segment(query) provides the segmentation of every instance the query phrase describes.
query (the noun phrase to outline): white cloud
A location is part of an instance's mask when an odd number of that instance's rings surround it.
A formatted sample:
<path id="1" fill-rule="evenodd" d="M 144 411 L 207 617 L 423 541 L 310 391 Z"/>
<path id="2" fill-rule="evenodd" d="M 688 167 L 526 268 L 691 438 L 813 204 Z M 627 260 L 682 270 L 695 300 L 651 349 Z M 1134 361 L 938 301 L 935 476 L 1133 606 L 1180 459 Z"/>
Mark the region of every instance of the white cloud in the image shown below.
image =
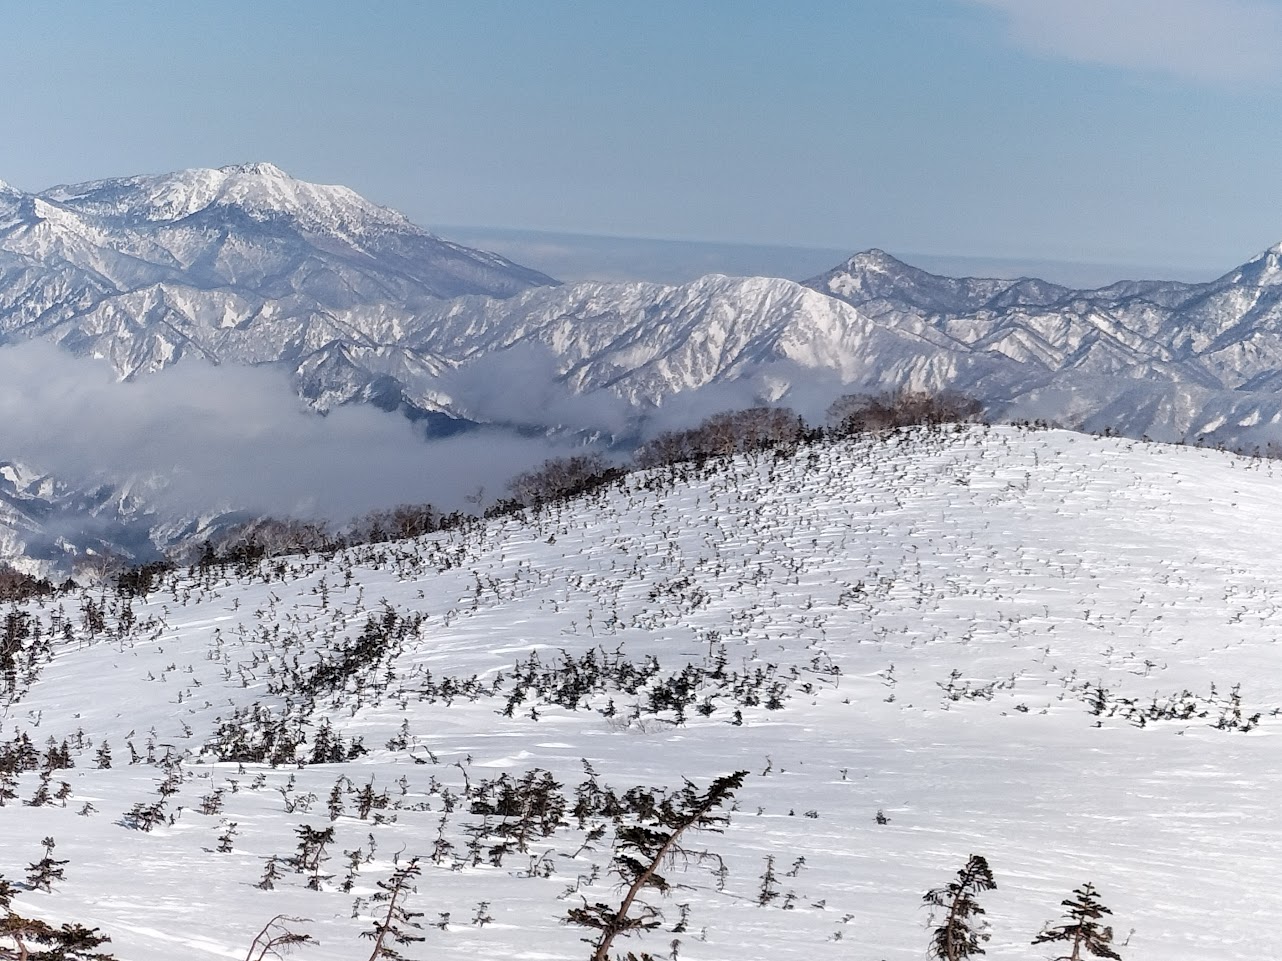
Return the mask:
<path id="1" fill-rule="evenodd" d="M 429 442 L 406 418 L 361 405 L 343 406 L 322 417 L 304 408 L 283 371 L 265 367 L 213 366 L 192 359 L 135 381 L 121 382 L 105 362 L 75 356 L 43 340 L 0 346 L 0 461 L 13 460 L 77 485 L 156 477 L 164 487 L 143 496 L 154 505 L 182 512 L 232 508 L 342 521 L 371 509 L 427 501 L 443 509 L 466 509 L 479 487 L 491 498 L 504 496 L 508 479 L 551 458 L 583 451 L 572 435 L 561 441 L 488 428 Z M 472 409 L 491 417 L 527 424 L 535 414 L 587 432 L 631 429 L 633 412 L 606 391 L 576 397 L 556 383 L 552 358 L 537 349 L 516 349 L 462 372 L 453 386 L 465 390 Z M 781 364 L 746 380 L 680 393 L 645 419 L 644 434 L 688 426 L 716 412 L 752 406 L 773 395 L 772 382 L 796 385 L 782 401 L 814 420 L 843 388 L 834 377 Z"/>
<path id="2" fill-rule="evenodd" d="M 447 509 L 466 507 L 465 498 L 482 485 L 491 496 L 503 494 L 507 478 L 564 452 L 545 441 L 487 430 L 429 442 L 405 418 L 364 406 L 343 407 L 323 417 L 304 409 L 283 372 L 264 368 L 209 365 L 191 360 L 135 382 L 119 382 L 106 363 L 75 357 L 42 340 L 0 348 L 0 460 L 12 459 L 75 483 L 155 475 L 167 480 L 161 503 L 182 510 L 203 510 L 217 505 L 343 519 L 372 508 L 427 501 Z"/>
<path id="3" fill-rule="evenodd" d="M 1043 55 L 1141 71 L 1163 73 L 1211 83 L 1237 85 L 1282 77 L 1282 5 L 1272 0 L 970 0 L 1006 15 L 1012 42 Z"/>

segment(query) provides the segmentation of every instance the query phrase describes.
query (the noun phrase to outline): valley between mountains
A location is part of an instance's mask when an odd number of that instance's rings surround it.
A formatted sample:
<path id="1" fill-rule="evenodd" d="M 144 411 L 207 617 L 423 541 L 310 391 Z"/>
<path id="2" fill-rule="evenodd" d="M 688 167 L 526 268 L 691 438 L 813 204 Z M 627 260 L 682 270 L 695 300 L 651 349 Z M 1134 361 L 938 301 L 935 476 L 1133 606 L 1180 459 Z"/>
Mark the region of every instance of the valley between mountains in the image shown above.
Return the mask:
<path id="1" fill-rule="evenodd" d="M 666 864 L 667 892 L 645 891 L 654 929 L 618 938 L 614 949 L 681 959 L 921 959 L 930 921 L 921 899 L 979 853 L 991 864 L 997 888 L 980 896 L 993 960 L 1050 956 L 1029 943 L 1074 888 L 1091 881 L 1113 913 L 1114 947 L 1128 961 L 1253 961 L 1273 955 L 1278 897 L 1271 879 L 1282 834 L 1275 736 L 1282 721 L 1279 580 L 1278 469 L 1272 460 L 1054 430 L 949 425 L 901 430 L 631 474 L 590 494 L 412 539 L 336 551 L 179 569 L 128 589 L 79 589 L 6 607 L 0 733 L 0 866 L 19 916 L 100 928 L 116 957 L 130 961 L 241 958 L 272 917 L 307 937 L 289 956 L 314 961 L 369 957 L 380 888 L 413 858 L 421 872 L 403 906 L 419 916 L 405 958 L 588 958 L 593 931 L 565 923 L 572 909 L 622 896 L 610 864 L 622 831 L 645 822 L 645 799 L 744 770 L 720 832 L 691 832 L 688 849 L 709 853 Z M 44 890 L 23 882 L 46 837 L 64 873 Z"/>

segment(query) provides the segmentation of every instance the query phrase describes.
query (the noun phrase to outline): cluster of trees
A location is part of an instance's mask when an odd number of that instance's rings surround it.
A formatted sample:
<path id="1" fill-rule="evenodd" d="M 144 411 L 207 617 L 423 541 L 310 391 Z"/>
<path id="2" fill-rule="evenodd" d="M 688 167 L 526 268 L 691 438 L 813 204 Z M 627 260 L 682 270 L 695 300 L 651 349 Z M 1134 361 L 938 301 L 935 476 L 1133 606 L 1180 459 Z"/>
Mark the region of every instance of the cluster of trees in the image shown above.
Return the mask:
<path id="1" fill-rule="evenodd" d="M 976 399 L 949 392 L 933 393 L 924 391 L 900 390 L 876 395 L 864 394 L 851 394 L 840 397 L 829 407 L 827 414 L 831 432 L 834 436 L 843 437 L 871 431 L 888 430 L 920 425 L 938 426 L 944 424 L 976 421 L 982 413 L 982 404 Z"/>
<path id="2" fill-rule="evenodd" d="M 323 520 L 265 517 L 253 518 L 231 528 L 216 539 L 205 543 L 195 565 L 202 567 L 247 567 L 264 559 L 285 555 L 317 552 L 328 554 L 353 545 L 382 543 L 414 537 L 457 527 L 471 519 L 460 512 L 444 513 L 428 503 L 408 504 L 372 511 L 336 529 Z"/>
<path id="3" fill-rule="evenodd" d="M 690 465 L 701 466 L 717 458 L 771 451 L 787 456 L 804 444 L 851 437 L 862 433 L 977 421 L 983 408 L 977 400 L 956 394 L 901 390 L 876 394 L 848 394 L 837 399 L 827 410 L 827 426 L 812 426 L 790 408 L 763 406 L 714 414 L 695 427 L 660 433 L 637 449 L 629 465 L 612 465 L 596 454 L 547 460 L 541 468 L 518 475 L 508 486 L 512 496 L 491 509 L 490 514 L 509 513 L 517 509 L 561 502 L 601 488 L 631 470 Z"/>
<path id="4" fill-rule="evenodd" d="M 805 424 L 804 420 L 788 408 L 755 407 L 748 409 L 715 414 L 693 428 L 661 433 L 643 445 L 635 454 L 634 464 L 642 469 L 768 450 L 792 449 L 804 441 L 816 439 L 821 434 Z"/>
<path id="5" fill-rule="evenodd" d="M 17 602 L 52 595 L 60 589 L 46 578 L 37 578 L 19 571 L 8 564 L 0 563 L 0 602 Z"/>
<path id="6" fill-rule="evenodd" d="M 927 891 L 922 902 L 933 909 L 928 955 L 939 961 L 962 961 L 985 953 L 983 946 L 991 937 L 977 896 L 998 887 L 985 857 L 972 855 L 951 883 Z M 1122 961 L 1115 948 L 1113 929 L 1102 920 L 1113 912 L 1100 901 L 1092 883 L 1085 883 L 1061 904 L 1067 910 L 1059 921 L 1048 921 L 1030 944 L 1065 944 L 1068 953 L 1057 956 L 1053 961 L 1083 961 L 1088 956 Z"/>
<path id="7" fill-rule="evenodd" d="M 548 460 L 541 468 L 519 474 L 508 482 L 510 497 L 490 510 L 491 514 L 509 513 L 516 509 L 541 506 L 584 494 L 609 484 L 627 473 L 623 468 L 609 464 L 600 453 L 592 453 Z"/>

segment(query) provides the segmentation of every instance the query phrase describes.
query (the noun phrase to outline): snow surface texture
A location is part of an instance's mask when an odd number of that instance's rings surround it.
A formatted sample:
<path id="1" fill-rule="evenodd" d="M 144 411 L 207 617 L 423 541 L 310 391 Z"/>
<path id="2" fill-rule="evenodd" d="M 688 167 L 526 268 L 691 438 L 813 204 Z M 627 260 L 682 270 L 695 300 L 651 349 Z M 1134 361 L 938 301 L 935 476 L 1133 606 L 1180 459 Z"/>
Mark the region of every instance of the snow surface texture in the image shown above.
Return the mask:
<path id="1" fill-rule="evenodd" d="M 921 959 L 928 938 L 923 893 L 950 880 L 973 852 L 990 860 L 999 888 L 984 896 L 994 961 L 1042 956 L 1028 944 L 1073 888 L 1088 880 L 1102 893 L 1127 961 L 1254 961 L 1274 955 L 1281 782 L 1273 738 L 1281 723 L 1279 556 L 1278 476 L 1271 461 L 1062 432 L 978 427 L 902 433 L 738 461 L 684 478 L 640 473 L 587 500 L 432 537 L 167 581 L 144 600 L 84 594 L 21 609 L 54 645 L 31 679 L 22 660 L 0 737 L 71 743 L 75 767 L 52 771 L 50 791 L 69 785 L 66 800 L 41 807 L 9 801 L 0 817 L 0 874 L 19 882 L 49 835 L 68 866 L 51 893 L 20 890 L 17 912 L 100 926 L 126 961 L 239 958 L 265 921 L 283 912 L 319 941 L 294 956 L 322 961 L 367 957 L 375 884 L 414 855 L 425 870 L 406 906 L 424 914 L 426 942 L 404 949 L 407 958 L 575 958 L 591 952 L 561 920 L 571 906 L 620 897 L 608 867 L 614 824 L 605 818 L 574 819 L 498 860 L 468 855 L 468 839 L 513 819 L 474 813 L 479 784 L 549 770 L 571 804 L 590 767 L 600 785 L 673 787 L 747 769 L 727 830 L 689 840 L 725 859 L 723 877 L 692 861 L 671 866 L 662 928 L 615 946 L 692 959 Z M 306 757 L 325 719 L 344 742 L 361 737 L 370 753 L 342 763 L 272 766 L 214 760 L 219 724 L 254 706 L 307 732 Z M 514 699 L 518 663 L 550 666 L 594 652 L 599 661 L 659 666 L 632 694 L 604 681 L 564 698 L 548 688 Z M 273 891 L 255 889 L 268 858 L 294 855 L 301 824 L 337 832 L 318 892 L 285 865 Z M 164 822 L 147 833 L 119 823 L 133 806 L 156 801 L 165 757 L 181 761 Z M 373 624 L 413 624 L 363 659 L 352 652 Z M 683 717 L 659 703 L 689 664 L 696 683 Z M 356 791 L 371 783 L 389 802 L 360 816 Z M 23 773 L 16 788 L 22 802 L 36 796 L 40 774 Z M 761 877 L 771 856 L 778 883 L 763 907 Z M 342 891 L 350 851 L 363 852 L 349 892 Z M 342 813 L 331 822 L 326 801 L 338 781 Z M 98 771 L 93 755 L 107 741 L 115 762 Z M 222 810 L 202 815 L 202 799 L 217 795 Z"/>

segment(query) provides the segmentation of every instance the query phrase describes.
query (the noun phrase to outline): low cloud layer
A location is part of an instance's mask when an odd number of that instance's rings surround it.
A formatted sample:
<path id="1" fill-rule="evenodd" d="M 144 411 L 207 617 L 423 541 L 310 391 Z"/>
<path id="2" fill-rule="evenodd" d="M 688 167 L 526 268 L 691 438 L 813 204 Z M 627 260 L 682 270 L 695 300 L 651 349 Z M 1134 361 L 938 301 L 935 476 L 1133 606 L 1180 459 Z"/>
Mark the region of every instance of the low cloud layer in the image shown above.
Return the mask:
<path id="1" fill-rule="evenodd" d="M 1011 41 L 1037 54 L 1145 72 L 1156 72 L 1219 85 L 1235 85 L 1282 78 L 1282 7 L 1272 0 L 1006 0 L 970 0 L 1005 14 Z"/>
<path id="2" fill-rule="evenodd" d="M 468 416 L 486 423 L 504 423 L 528 427 L 549 425 L 608 436 L 626 433 L 634 413 L 623 399 L 605 390 L 596 390 L 584 395 L 575 394 L 560 376 L 558 359 L 544 346 L 528 342 L 483 355 L 449 374 L 449 393 L 461 403 Z"/>
<path id="3" fill-rule="evenodd" d="M 483 487 L 489 497 L 502 494 L 508 477 L 565 451 L 545 440 L 484 431 L 429 442 L 406 419 L 367 407 L 344 407 L 322 417 L 304 408 L 283 372 L 264 368 L 216 367 L 189 360 L 154 375 L 122 384 L 105 363 L 74 357 L 49 343 L 36 341 L 0 348 L 0 460 L 15 460 L 73 483 L 154 475 L 166 481 L 159 503 L 185 512 L 229 506 L 273 513 L 343 519 L 376 507 L 427 501 L 448 509 L 466 507 L 466 499 Z"/>
<path id="4" fill-rule="evenodd" d="M 202 513 L 232 509 L 341 522 L 373 509 L 427 501 L 444 510 L 470 509 L 506 495 L 508 479 L 551 458 L 581 452 L 584 437 L 644 439 L 661 431 L 688 427 L 715 413 L 772 402 L 790 406 L 813 422 L 843 388 L 832 374 L 800 371 L 786 362 L 765 366 L 751 378 L 674 395 L 661 407 L 641 415 L 608 391 L 576 396 L 556 380 L 550 359 L 537 350 L 510 352 L 465 374 L 457 386 L 471 389 L 471 409 L 520 425 L 557 424 L 561 441 L 494 428 L 433 440 L 424 439 L 423 429 L 400 416 L 357 404 L 318 416 L 297 397 L 285 373 L 277 369 L 211 365 L 189 359 L 156 374 L 121 383 L 107 363 L 73 356 L 47 341 L 32 341 L 0 348 L 0 461 L 15 461 L 75 486 L 142 482 L 138 494 L 165 513 Z"/>

